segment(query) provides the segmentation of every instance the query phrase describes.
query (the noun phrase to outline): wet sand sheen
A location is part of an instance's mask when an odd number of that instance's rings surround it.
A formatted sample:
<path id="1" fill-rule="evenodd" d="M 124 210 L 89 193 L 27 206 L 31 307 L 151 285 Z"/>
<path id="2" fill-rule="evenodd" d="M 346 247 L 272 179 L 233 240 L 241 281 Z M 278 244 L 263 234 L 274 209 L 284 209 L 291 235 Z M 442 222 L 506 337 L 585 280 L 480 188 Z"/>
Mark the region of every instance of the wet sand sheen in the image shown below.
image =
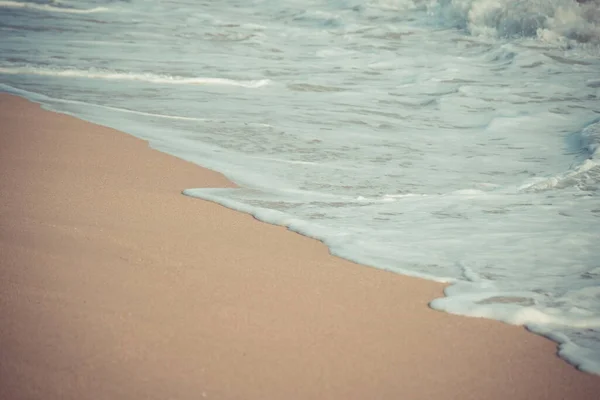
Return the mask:
<path id="1" fill-rule="evenodd" d="M 556 345 L 523 329 L 488 320 L 452 316 L 429 309 L 426 303 L 442 295 L 443 285 L 360 266 L 329 255 L 325 245 L 212 203 L 181 196 L 181 190 L 192 187 L 234 186 L 221 175 L 148 148 L 147 143 L 119 132 L 45 110 L 16 96 L 0 95 L 0 268 L 2 274 L 0 296 L 0 398 L 5 399 L 427 399 L 595 399 L 600 390 L 600 377 L 579 372 L 555 356 Z"/>

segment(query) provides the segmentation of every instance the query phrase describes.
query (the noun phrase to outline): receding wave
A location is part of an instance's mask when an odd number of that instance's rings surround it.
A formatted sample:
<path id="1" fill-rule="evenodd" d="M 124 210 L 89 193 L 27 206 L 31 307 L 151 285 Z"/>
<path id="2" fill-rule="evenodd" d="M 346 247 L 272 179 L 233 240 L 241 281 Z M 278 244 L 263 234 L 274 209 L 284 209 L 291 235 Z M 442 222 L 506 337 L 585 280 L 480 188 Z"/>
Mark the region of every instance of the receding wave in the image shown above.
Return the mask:
<path id="1" fill-rule="evenodd" d="M 0 84 L 0 93 L 5 92 L 24 97 L 32 101 L 44 104 L 61 103 L 79 105 L 86 107 L 95 107 L 118 112 L 146 116 L 156 118 L 177 120 L 205 122 L 212 120 L 205 118 L 190 117 L 175 115 L 163 114 L 139 111 L 123 108 L 109 106 L 82 101 L 63 99 L 47 96 L 40 93 L 25 90 L 1 83 Z"/>
<path id="2" fill-rule="evenodd" d="M 49 76 L 56 77 L 99 79 L 107 80 L 126 81 L 139 81 L 160 84 L 180 84 L 203 85 L 214 85 L 235 86 L 249 88 L 256 88 L 264 86 L 270 83 L 268 79 L 256 80 L 237 80 L 222 78 L 200 77 L 190 77 L 174 76 L 165 74 L 120 72 L 116 71 L 92 69 L 88 70 L 70 69 L 62 69 L 32 66 L 11 66 L 9 67 L 0 67 L 0 74 Z"/>
<path id="3" fill-rule="evenodd" d="M 109 9 L 102 7 L 98 7 L 90 9 L 80 9 L 68 7 L 58 7 L 47 4 L 30 3 L 26 2 L 6 1 L 0 1 L 0 8 L 25 9 L 50 12 L 60 13 L 83 14 L 87 14 L 106 11 Z"/>
<path id="4" fill-rule="evenodd" d="M 600 0 L 540 0 L 534 1 L 512 0 L 438 0 L 428 3 L 428 7 L 430 13 L 439 18 L 442 23 L 464 29 L 477 36 L 520 37 L 535 37 L 552 42 L 568 39 L 588 43 L 600 44 Z M 416 4 L 420 0 L 414 0 Z"/>

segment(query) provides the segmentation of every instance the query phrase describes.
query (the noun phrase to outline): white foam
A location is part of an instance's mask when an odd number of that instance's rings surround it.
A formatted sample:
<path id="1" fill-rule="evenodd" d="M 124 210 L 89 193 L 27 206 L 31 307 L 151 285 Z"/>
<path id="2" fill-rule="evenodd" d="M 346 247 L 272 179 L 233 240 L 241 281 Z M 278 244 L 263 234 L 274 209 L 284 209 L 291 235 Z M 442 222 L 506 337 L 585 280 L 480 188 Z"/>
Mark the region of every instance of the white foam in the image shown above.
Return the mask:
<path id="1" fill-rule="evenodd" d="M 108 11 L 108 9 L 104 7 L 97 7 L 89 9 L 81 9 L 66 7 L 58 7 L 52 6 L 48 4 L 40 4 L 27 2 L 27 3 L 12 1 L 0 1 L 0 8 L 23 9 L 51 12 L 55 13 L 78 14 L 88 14 Z"/>
<path id="2" fill-rule="evenodd" d="M 111 80 L 122 81 L 137 81 L 160 84 L 197 85 L 212 85 L 235 86 L 249 88 L 257 88 L 265 86 L 271 82 L 267 79 L 253 80 L 236 80 L 223 78 L 201 77 L 189 77 L 175 76 L 163 74 L 145 73 L 121 72 L 106 70 L 88 69 L 90 70 L 67 69 L 63 69 L 33 66 L 4 66 L 0 68 L 0 74 L 21 75 L 33 75 L 72 78 L 81 78 Z"/>
<path id="3" fill-rule="evenodd" d="M 438 0 L 428 3 L 429 10 L 438 17 L 442 22 L 466 29 L 473 35 L 509 37 L 535 37 L 552 42 L 559 42 L 564 39 L 570 39 L 581 42 L 591 42 L 600 44 L 600 0 L 591 0 L 581 4 L 573 0 L 543 0 L 533 1 L 511 0 Z"/>
<path id="4" fill-rule="evenodd" d="M 600 121 L 589 124 L 579 134 L 582 147 L 587 153 L 583 161 L 571 167 L 570 170 L 550 177 L 545 178 L 541 177 L 535 178 L 521 186 L 518 190 L 525 191 L 539 191 L 555 189 L 563 189 L 569 187 L 577 187 L 583 190 L 596 190 L 600 185 Z"/>

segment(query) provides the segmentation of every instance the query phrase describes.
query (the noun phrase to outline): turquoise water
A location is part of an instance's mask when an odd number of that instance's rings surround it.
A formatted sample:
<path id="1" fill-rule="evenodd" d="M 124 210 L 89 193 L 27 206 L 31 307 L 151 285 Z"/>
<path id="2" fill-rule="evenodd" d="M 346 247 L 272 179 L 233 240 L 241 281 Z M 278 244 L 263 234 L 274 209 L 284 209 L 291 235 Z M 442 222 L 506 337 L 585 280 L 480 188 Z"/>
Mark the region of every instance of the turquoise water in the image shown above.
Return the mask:
<path id="1" fill-rule="evenodd" d="M 240 185 L 240 189 L 186 189 L 184 194 L 218 202 L 323 241 L 337 255 L 381 269 L 451 283 L 444 298 L 433 301 L 431 307 L 453 313 L 490 318 L 521 324 L 560 343 L 560 356 L 583 370 L 600 373 L 600 92 L 600 3 L 596 0 L 580 4 L 571 0 L 419 0 L 133 1 L 0 1 L 0 90 L 22 95 L 53 109 L 128 132 L 150 141 L 153 147 L 222 172 Z"/>

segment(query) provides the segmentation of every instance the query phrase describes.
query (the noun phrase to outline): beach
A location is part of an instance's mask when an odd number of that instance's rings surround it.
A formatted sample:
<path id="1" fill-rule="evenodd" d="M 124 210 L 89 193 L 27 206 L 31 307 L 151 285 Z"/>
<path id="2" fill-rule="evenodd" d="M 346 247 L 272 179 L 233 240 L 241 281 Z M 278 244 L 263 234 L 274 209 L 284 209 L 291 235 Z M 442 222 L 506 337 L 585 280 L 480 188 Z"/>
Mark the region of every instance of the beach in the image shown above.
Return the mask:
<path id="1" fill-rule="evenodd" d="M 117 131 L 46 110 L 21 98 L 3 93 L 0 97 L 0 193 L 0 265 L 2 275 L 0 297 L 0 399 L 437 399 L 595 399 L 600 390 L 600 377 L 580 372 L 556 356 L 556 343 L 517 327 L 490 320 L 455 316 L 429 309 L 428 302 L 444 293 L 441 284 L 358 265 L 330 255 L 326 245 L 209 202 L 181 195 L 181 191 L 190 187 L 236 187 L 222 175 L 149 148 L 146 142 Z"/>

